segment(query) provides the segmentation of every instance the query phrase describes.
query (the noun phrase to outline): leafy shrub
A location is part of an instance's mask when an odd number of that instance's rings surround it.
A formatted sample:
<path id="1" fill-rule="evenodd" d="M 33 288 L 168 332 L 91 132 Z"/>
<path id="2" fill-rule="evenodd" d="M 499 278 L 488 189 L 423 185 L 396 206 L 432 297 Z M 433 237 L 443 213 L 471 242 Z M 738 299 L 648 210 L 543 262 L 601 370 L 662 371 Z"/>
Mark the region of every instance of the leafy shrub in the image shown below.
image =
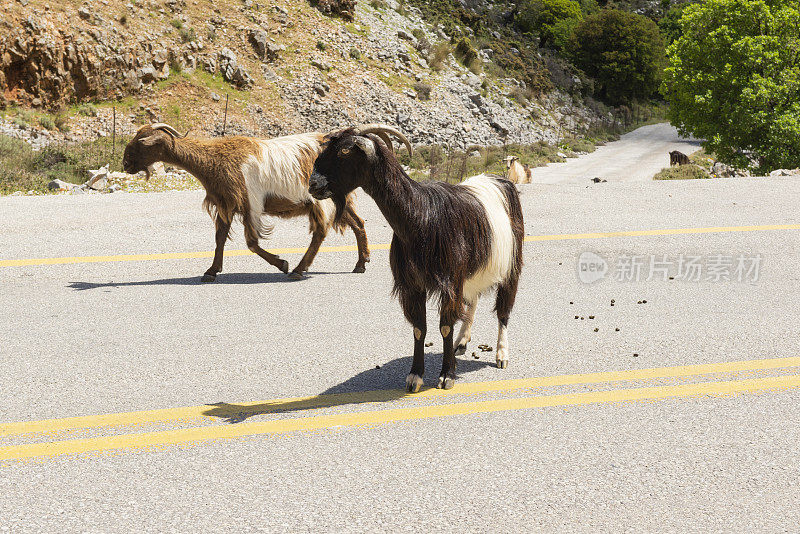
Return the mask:
<path id="1" fill-rule="evenodd" d="M 462 61 L 468 67 L 473 61 L 477 60 L 477 52 L 472 45 L 470 39 L 463 37 L 456 42 L 455 53 Z"/>
<path id="2" fill-rule="evenodd" d="M 431 45 L 427 38 L 425 34 L 420 28 L 415 28 L 412 30 L 412 34 L 417 41 L 416 49 L 423 55 L 427 55 L 430 51 Z"/>
<path id="3" fill-rule="evenodd" d="M 70 130 L 69 122 L 69 116 L 65 113 L 59 113 L 55 118 L 54 123 L 56 127 L 59 131 L 66 132 Z"/>
<path id="4" fill-rule="evenodd" d="M 423 82 L 416 82 L 413 86 L 413 88 L 417 94 L 420 100 L 429 100 L 431 94 L 432 88 L 430 84 Z"/>
<path id="5" fill-rule="evenodd" d="M 347 21 L 353 22 L 357 0 L 316 0 L 316 7 L 324 14 L 331 16 L 338 16 Z"/>
<path id="6" fill-rule="evenodd" d="M 173 19 L 170 23 L 173 27 L 180 30 L 183 26 L 183 22 L 179 19 Z"/>
<path id="7" fill-rule="evenodd" d="M 443 67 L 446 60 L 452 50 L 449 44 L 445 42 L 438 42 L 432 49 L 428 59 L 429 66 L 436 71 L 440 71 Z"/>
<path id="8" fill-rule="evenodd" d="M 38 118 L 38 122 L 40 126 L 48 130 L 52 130 L 56 128 L 54 120 L 48 115 L 43 115 Z"/>
<path id="9" fill-rule="evenodd" d="M 196 41 L 197 39 L 195 31 L 193 28 L 186 28 L 184 27 L 179 29 L 179 35 L 183 43 L 187 43 L 189 42 Z"/>
<path id="10" fill-rule="evenodd" d="M 98 117 L 98 112 L 97 107 L 90 103 L 85 103 L 78 106 L 77 112 L 82 115 L 89 117 Z"/>
<path id="11" fill-rule="evenodd" d="M 525 32 L 538 34 L 540 38 L 540 46 L 545 47 L 549 42 L 559 47 L 566 43 L 573 30 L 582 19 L 581 5 L 572 0 L 528 0 L 521 8 L 516 19 L 517 25 Z"/>
<path id="12" fill-rule="evenodd" d="M 603 100 L 615 105 L 651 97 L 659 86 L 664 62 L 664 42 L 655 23 L 646 17 L 613 9 L 604 9 L 596 14 L 588 16 L 576 28 L 569 46 L 569 54 L 576 66 L 595 79 L 596 94 Z"/>

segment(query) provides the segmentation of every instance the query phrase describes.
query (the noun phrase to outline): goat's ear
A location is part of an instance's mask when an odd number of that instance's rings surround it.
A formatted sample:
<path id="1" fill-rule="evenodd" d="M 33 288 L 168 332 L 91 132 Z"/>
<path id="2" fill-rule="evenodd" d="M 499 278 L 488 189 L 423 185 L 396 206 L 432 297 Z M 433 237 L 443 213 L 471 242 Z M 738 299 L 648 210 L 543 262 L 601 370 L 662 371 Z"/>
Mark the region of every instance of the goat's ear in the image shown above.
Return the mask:
<path id="1" fill-rule="evenodd" d="M 156 133 L 151 135 L 140 139 L 139 142 L 141 145 L 149 147 L 153 146 L 159 142 L 161 136 Z"/>
<path id="2" fill-rule="evenodd" d="M 359 136 L 355 138 L 355 146 L 359 148 L 367 157 L 369 161 L 374 161 L 376 158 L 375 143 L 370 139 L 365 137 Z"/>

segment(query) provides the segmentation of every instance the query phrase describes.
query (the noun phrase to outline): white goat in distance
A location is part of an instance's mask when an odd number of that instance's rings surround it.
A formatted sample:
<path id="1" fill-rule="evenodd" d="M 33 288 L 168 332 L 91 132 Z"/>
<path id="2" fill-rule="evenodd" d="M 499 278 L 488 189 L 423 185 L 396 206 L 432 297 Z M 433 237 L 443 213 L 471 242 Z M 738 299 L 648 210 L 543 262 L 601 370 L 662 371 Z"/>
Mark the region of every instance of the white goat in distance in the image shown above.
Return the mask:
<path id="1" fill-rule="evenodd" d="M 507 173 L 507 179 L 513 183 L 524 184 L 531 183 L 531 172 L 529 166 L 521 164 L 518 156 L 509 155 L 502 160 L 506 163 Z"/>

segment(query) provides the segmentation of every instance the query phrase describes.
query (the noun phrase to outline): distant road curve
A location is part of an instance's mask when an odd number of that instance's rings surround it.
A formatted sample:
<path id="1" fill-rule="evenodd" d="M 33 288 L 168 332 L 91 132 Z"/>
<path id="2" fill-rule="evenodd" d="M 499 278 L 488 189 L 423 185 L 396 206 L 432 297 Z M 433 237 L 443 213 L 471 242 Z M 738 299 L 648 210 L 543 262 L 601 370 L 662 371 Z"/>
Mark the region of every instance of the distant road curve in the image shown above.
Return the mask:
<path id="1" fill-rule="evenodd" d="M 688 155 L 700 149 L 700 141 L 681 137 L 673 126 L 667 123 L 660 123 L 639 128 L 622 136 L 619 140 L 597 148 L 595 152 L 576 158 L 570 158 L 566 163 L 551 163 L 546 166 L 532 169 L 532 179 L 534 183 L 580 183 L 596 177 L 614 182 L 648 181 L 663 168 L 669 166 L 669 151 L 678 150 Z"/>

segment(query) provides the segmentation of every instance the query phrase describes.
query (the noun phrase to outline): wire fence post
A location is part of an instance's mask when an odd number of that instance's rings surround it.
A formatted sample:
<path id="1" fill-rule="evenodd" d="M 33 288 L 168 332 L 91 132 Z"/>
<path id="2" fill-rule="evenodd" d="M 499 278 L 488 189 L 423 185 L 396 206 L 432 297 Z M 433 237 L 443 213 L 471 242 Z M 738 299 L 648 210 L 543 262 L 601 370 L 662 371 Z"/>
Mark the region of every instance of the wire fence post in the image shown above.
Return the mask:
<path id="1" fill-rule="evenodd" d="M 226 94 L 226 98 L 224 115 L 224 119 L 222 133 L 223 138 L 225 135 L 227 119 L 228 107 L 228 102 L 229 96 L 230 95 Z"/>
<path id="2" fill-rule="evenodd" d="M 115 140 L 116 126 L 116 107 L 112 105 L 112 160 L 115 159 L 115 152 L 116 144 Z"/>

